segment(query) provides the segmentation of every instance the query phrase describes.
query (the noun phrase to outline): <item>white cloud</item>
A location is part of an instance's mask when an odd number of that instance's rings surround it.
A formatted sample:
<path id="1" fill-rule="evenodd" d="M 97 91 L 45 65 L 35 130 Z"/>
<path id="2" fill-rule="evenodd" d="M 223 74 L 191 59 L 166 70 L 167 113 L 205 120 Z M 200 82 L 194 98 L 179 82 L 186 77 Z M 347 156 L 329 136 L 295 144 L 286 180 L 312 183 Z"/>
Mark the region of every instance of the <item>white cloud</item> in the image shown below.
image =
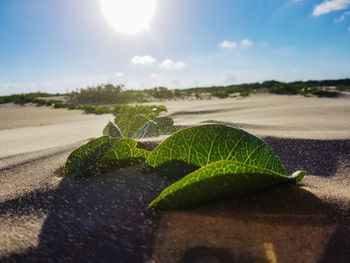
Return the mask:
<path id="1" fill-rule="evenodd" d="M 180 61 L 174 61 L 170 59 L 165 59 L 160 65 L 161 68 L 168 69 L 181 69 L 185 67 L 187 65 L 184 62 Z"/>
<path id="2" fill-rule="evenodd" d="M 253 42 L 251 40 L 247 39 L 243 39 L 238 45 L 237 42 L 236 42 L 225 40 L 218 45 L 220 48 L 225 49 L 245 48 L 249 47 L 253 45 Z"/>
<path id="3" fill-rule="evenodd" d="M 229 40 L 225 40 L 219 44 L 219 47 L 223 49 L 232 49 L 237 47 L 237 43 L 236 42 L 228 41 Z"/>
<path id="4" fill-rule="evenodd" d="M 150 74 L 149 77 L 153 79 L 158 77 L 158 74 L 154 73 Z"/>
<path id="5" fill-rule="evenodd" d="M 240 44 L 241 47 L 249 47 L 253 45 L 253 42 L 251 40 L 247 39 L 243 39 Z"/>
<path id="6" fill-rule="evenodd" d="M 149 55 L 145 55 L 143 56 L 134 56 L 131 60 L 132 63 L 138 65 L 152 65 L 156 60 L 156 59 Z"/>
<path id="7" fill-rule="evenodd" d="M 115 77 L 120 78 L 124 76 L 125 74 L 122 72 L 116 72 L 114 75 Z"/>
<path id="8" fill-rule="evenodd" d="M 347 9 L 350 5 L 350 0 L 324 0 L 323 2 L 315 7 L 313 11 L 313 16 L 319 16 L 327 14 L 331 12 L 343 10 Z"/>

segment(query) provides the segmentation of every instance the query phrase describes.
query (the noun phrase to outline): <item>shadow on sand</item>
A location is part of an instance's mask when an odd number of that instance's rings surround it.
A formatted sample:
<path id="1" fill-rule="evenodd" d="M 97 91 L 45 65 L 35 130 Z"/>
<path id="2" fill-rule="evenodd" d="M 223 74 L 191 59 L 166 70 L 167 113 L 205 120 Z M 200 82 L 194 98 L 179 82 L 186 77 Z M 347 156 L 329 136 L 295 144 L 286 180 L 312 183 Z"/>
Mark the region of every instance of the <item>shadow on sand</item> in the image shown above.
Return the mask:
<path id="1" fill-rule="evenodd" d="M 23 253 L 10 256 L 6 261 L 11 262 L 145 262 L 151 254 L 151 247 L 155 226 L 154 222 L 150 219 L 152 215 L 147 214 L 147 206 L 168 183 L 157 176 L 148 174 L 143 174 L 135 169 L 130 168 L 97 177 L 85 179 L 79 181 L 68 178 L 62 178 L 58 188 L 53 191 L 33 194 L 19 200 L 13 201 L 2 205 L 2 212 L 15 206 L 22 213 L 39 211 L 47 213 L 47 217 L 40 233 L 38 246 Z"/>
<path id="2" fill-rule="evenodd" d="M 153 256 L 156 262 L 162 262 L 168 258 L 173 258 L 169 262 L 269 262 L 269 253 L 273 253 L 273 257 L 277 258 L 278 262 L 348 262 L 350 254 L 350 239 L 349 218 L 344 216 L 333 206 L 324 202 L 305 189 L 291 185 L 281 185 L 248 197 L 224 201 L 190 210 L 182 211 L 169 211 L 163 212 L 158 228 Z M 266 251 L 265 246 L 272 246 L 272 252 Z"/>

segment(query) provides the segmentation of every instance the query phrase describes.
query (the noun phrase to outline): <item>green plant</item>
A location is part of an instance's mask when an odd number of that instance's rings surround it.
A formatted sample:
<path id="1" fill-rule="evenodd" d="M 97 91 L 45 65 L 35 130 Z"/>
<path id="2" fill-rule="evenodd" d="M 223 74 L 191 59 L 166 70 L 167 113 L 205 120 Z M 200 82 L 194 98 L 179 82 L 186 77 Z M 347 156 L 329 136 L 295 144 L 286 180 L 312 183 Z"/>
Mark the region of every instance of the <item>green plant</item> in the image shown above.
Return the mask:
<path id="1" fill-rule="evenodd" d="M 64 172 L 68 176 L 78 177 L 98 174 L 134 164 L 144 162 L 148 168 L 175 182 L 167 188 L 150 204 L 149 208 L 160 209 L 166 209 L 189 208 L 215 201 L 249 194 L 282 183 L 297 183 L 304 177 L 305 172 L 299 171 L 289 176 L 282 163 L 265 142 L 258 138 L 242 130 L 219 124 L 192 127 L 182 130 L 174 134 L 161 143 L 151 152 L 146 151 L 141 143 L 127 138 L 120 139 L 106 136 L 96 139 L 77 149 L 68 157 Z M 156 121 L 152 121 L 154 126 Z"/>
<path id="2" fill-rule="evenodd" d="M 176 131 L 173 120 L 171 118 L 167 117 L 159 117 L 152 120 L 150 120 L 137 130 L 132 138 L 139 139 L 153 137 L 157 137 L 162 134 L 168 134 L 172 133 Z"/>
<path id="3" fill-rule="evenodd" d="M 110 136 L 116 138 L 122 138 L 124 137 L 122 132 L 121 132 L 120 128 L 113 123 L 109 121 L 108 123 L 103 130 L 103 135 L 108 136 Z"/>
<path id="4" fill-rule="evenodd" d="M 133 137 L 136 139 L 138 139 L 150 137 L 157 137 L 160 135 L 160 131 L 156 122 L 152 120 L 150 120 L 147 122 L 141 127 L 136 131 Z"/>
<path id="5" fill-rule="evenodd" d="M 217 161 L 228 160 L 237 162 L 255 167 L 260 167 L 263 163 L 264 169 L 279 174 L 286 175 L 287 173 L 283 165 L 264 141 L 242 130 L 220 124 L 203 125 L 185 129 L 178 132 L 164 141 L 155 148 L 145 163 L 155 169 L 160 171 L 170 179 L 179 179 L 189 172 Z M 174 169 L 178 170 L 175 177 L 173 174 Z"/>
<path id="6" fill-rule="evenodd" d="M 317 90 L 310 93 L 313 95 L 314 95 L 318 97 L 322 97 L 335 98 L 339 97 L 339 92 L 335 91 L 319 90 Z"/>
<path id="7" fill-rule="evenodd" d="M 169 134 L 175 132 L 176 129 L 175 128 L 173 119 L 172 119 L 168 117 L 158 117 L 153 120 L 158 126 L 158 128 L 161 134 Z"/>
<path id="8" fill-rule="evenodd" d="M 122 132 L 126 137 L 134 137 L 138 130 L 149 122 L 156 118 L 160 113 L 166 111 L 166 107 L 162 105 L 158 106 L 153 105 L 151 106 L 146 106 L 142 105 L 142 106 L 137 105 L 135 106 L 123 105 L 119 105 L 114 108 L 113 112 L 115 116 L 115 122 Z M 141 138 L 138 134 L 136 138 Z"/>
<path id="9" fill-rule="evenodd" d="M 190 208 L 216 201 L 234 197 L 238 197 L 250 194 L 277 184 L 287 182 L 295 183 L 300 181 L 306 173 L 299 171 L 290 176 L 282 175 L 261 168 L 257 168 L 234 161 L 229 161 L 223 160 L 211 163 L 189 174 L 164 190 L 150 205 L 151 208 L 162 209 Z"/>
<path id="10" fill-rule="evenodd" d="M 123 138 L 113 143 L 113 144 L 104 154 L 100 160 L 98 164 L 103 172 L 114 170 L 116 168 L 120 168 L 128 166 L 135 164 L 144 162 L 147 157 L 148 157 L 149 153 L 146 149 L 145 151 L 143 144 L 132 139 L 127 138 Z"/>
<path id="11" fill-rule="evenodd" d="M 112 146 L 113 142 L 115 142 L 119 139 L 114 139 L 108 136 L 104 136 L 97 139 L 93 140 L 82 146 L 78 148 L 71 153 L 67 159 L 64 170 L 65 175 L 68 176 L 79 177 L 93 175 L 96 171 L 96 164 L 103 156 L 106 151 Z"/>
<path id="12" fill-rule="evenodd" d="M 212 92 L 211 91 L 211 95 L 214 97 L 221 98 L 221 99 L 229 97 L 229 93 L 227 91 L 223 90 L 216 90 Z"/>
<path id="13" fill-rule="evenodd" d="M 93 140 L 73 151 L 68 157 L 65 165 L 64 172 L 65 175 L 77 178 L 82 177 L 90 176 L 131 165 L 145 160 L 148 155 L 147 151 L 143 149 L 142 144 L 131 139 L 125 138 L 120 139 L 107 136 L 103 136 Z"/>
<path id="14" fill-rule="evenodd" d="M 166 209 L 181 208 L 187 208 L 226 198 L 250 194 L 273 185 L 285 182 L 295 183 L 301 180 L 305 173 L 300 171 L 289 177 L 285 168 L 279 159 L 266 144 L 260 139 L 242 130 L 222 125 L 203 125 L 182 130 L 167 139 L 155 148 L 146 160 L 146 164 L 172 180 L 180 179 L 166 189 L 151 203 L 149 207 Z"/>
<path id="15" fill-rule="evenodd" d="M 65 108 L 69 107 L 68 106 L 68 104 L 60 102 L 56 102 L 53 107 L 56 109 Z"/>

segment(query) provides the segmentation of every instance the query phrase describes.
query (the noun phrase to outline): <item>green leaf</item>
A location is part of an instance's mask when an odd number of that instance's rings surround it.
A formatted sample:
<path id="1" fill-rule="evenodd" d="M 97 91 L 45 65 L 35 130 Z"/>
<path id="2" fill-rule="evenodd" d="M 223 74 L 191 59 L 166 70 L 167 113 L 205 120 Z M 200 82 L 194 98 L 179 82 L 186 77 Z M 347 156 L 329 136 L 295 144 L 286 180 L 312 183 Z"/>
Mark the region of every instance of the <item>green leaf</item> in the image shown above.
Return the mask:
<path id="1" fill-rule="evenodd" d="M 121 130 L 125 137 L 131 138 L 135 133 L 138 129 L 148 122 L 151 118 L 149 116 L 140 114 L 136 115 L 132 112 L 128 113 L 124 113 L 116 116 L 115 118 L 115 122 Z"/>
<path id="2" fill-rule="evenodd" d="M 175 128 L 173 124 L 173 120 L 171 118 L 167 117 L 159 117 L 149 121 L 147 123 L 137 130 L 137 131 L 133 137 L 136 139 L 146 138 L 153 137 L 157 137 L 161 134 L 165 134 L 170 133 L 175 131 Z"/>
<path id="3" fill-rule="evenodd" d="M 123 138 L 123 135 L 119 127 L 110 121 L 109 121 L 105 128 L 103 130 L 103 135 L 108 136 L 114 137 L 117 138 Z"/>
<path id="4" fill-rule="evenodd" d="M 139 128 L 133 137 L 136 139 L 146 138 L 153 137 L 158 137 L 160 134 L 159 128 L 157 123 L 151 120 L 144 125 L 140 128 Z"/>
<path id="5" fill-rule="evenodd" d="M 242 164 L 264 169 L 282 175 L 287 175 L 287 171 L 279 159 L 264 141 L 242 130 L 228 126 L 219 124 L 209 124 L 188 128 L 180 131 L 169 137 L 154 149 L 145 162 L 149 167 L 157 169 L 165 176 L 171 179 L 178 179 L 190 172 L 214 162 L 224 160 L 231 160 Z"/>
<path id="6" fill-rule="evenodd" d="M 175 132 L 174 122 L 172 118 L 166 117 L 158 117 L 153 120 L 153 121 L 158 124 L 158 128 L 161 134 L 166 134 L 170 133 Z"/>
<path id="7" fill-rule="evenodd" d="M 247 195 L 280 183 L 289 182 L 295 183 L 301 180 L 306 172 L 299 171 L 290 176 L 286 176 L 261 168 L 259 168 L 234 161 L 227 161 L 225 160 L 212 163 L 197 170 L 171 185 L 167 188 L 150 204 L 149 208 L 162 209 L 167 209 L 190 208 L 194 207 L 214 201 L 219 200 Z"/>
<path id="8" fill-rule="evenodd" d="M 105 172 L 121 168 L 135 164 L 143 162 L 148 157 L 149 153 L 148 151 L 144 149 L 143 145 L 139 142 L 128 138 L 124 138 L 117 141 L 107 150 L 99 162 L 99 168 L 101 172 Z"/>
<path id="9" fill-rule="evenodd" d="M 102 137 L 95 139 L 80 147 L 75 150 L 71 153 L 67 159 L 64 170 L 66 176 L 80 177 L 81 176 L 91 175 L 93 172 L 95 166 L 99 159 L 101 159 L 104 154 L 115 141 L 116 140 L 108 136 L 102 136 Z"/>

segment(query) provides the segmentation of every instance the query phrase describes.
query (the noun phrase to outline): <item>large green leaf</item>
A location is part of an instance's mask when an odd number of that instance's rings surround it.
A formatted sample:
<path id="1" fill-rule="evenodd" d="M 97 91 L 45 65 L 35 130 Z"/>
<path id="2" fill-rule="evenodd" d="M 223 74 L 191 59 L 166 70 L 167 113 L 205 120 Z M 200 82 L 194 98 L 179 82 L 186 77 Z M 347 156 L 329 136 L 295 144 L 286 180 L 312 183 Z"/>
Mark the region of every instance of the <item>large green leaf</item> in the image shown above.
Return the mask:
<path id="1" fill-rule="evenodd" d="M 150 205 L 151 208 L 160 209 L 166 209 L 189 208 L 208 203 L 217 200 L 221 200 L 233 197 L 237 197 L 250 194 L 263 189 L 280 183 L 287 182 L 295 183 L 301 180 L 306 173 L 299 171 L 290 176 L 286 176 L 272 172 L 273 171 L 244 164 L 234 161 L 227 161 L 225 160 L 212 163 L 197 170 L 171 185 L 162 192 Z"/>
<path id="2" fill-rule="evenodd" d="M 128 166 L 138 163 L 142 162 L 148 157 L 149 153 L 148 151 L 144 149 L 142 144 L 134 140 L 128 138 L 124 138 L 117 141 L 107 150 L 99 162 L 99 169 L 103 172 L 109 171 Z"/>
<path id="3" fill-rule="evenodd" d="M 97 162 L 101 159 L 104 154 L 111 146 L 117 139 L 113 139 L 108 136 L 102 136 L 102 137 L 95 139 L 80 147 L 75 150 L 71 153 L 67 159 L 64 170 L 66 176 L 71 176 L 78 177 L 88 175 L 90 175 Z"/>
<path id="4" fill-rule="evenodd" d="M 279 159 L 264 141 L 242 130 L 228 126 L 219 124 L 208 124 L 185 129 L 178 132 L 168 138 L 155 148 L 146 160 L 146 164 L 152 168 L 160 170 L 162 174 L 171 179 L 179 179 L 189 172 L 217 161 L 226 160 L 231 160 L 241 164 L 264 169 L 280 175 L 287 175 L 287 171 Z"/>
<path id="5" fill-rule="evenodd" d="M 123 138 L 123 135 L 119 127 L 110 121 L 108 123 L 103 130 L 103 135 L 108 136 L 114 137 L 117 138 Z"/>

